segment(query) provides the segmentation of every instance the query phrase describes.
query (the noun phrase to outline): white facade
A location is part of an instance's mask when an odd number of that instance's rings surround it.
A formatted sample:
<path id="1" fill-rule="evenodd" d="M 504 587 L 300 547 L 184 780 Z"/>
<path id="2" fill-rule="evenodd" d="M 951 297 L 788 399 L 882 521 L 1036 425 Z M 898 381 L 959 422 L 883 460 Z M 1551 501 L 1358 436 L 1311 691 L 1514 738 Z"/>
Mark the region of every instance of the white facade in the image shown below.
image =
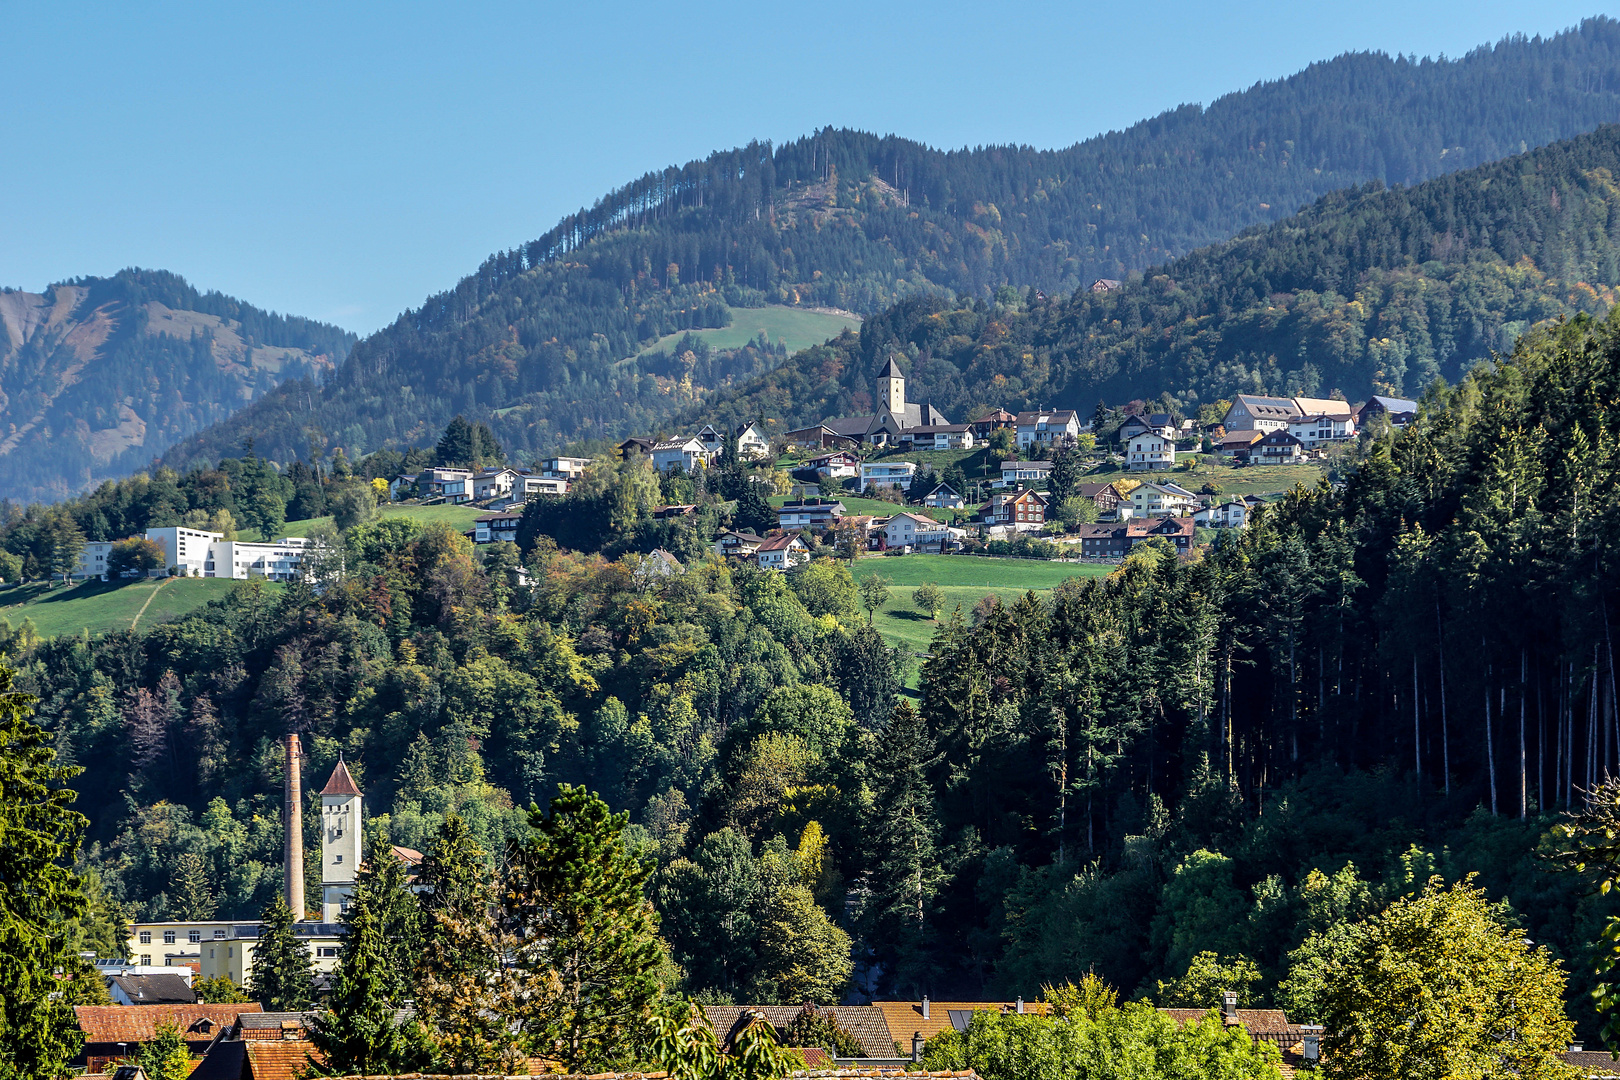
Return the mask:
<path id="1" fill-rule="evenodd" d="M 913 462 L 899 461 L 887 462 L 863 462 L 860 468 L 861 488 L 863 492 L 873 487 L 904 487 L 909 485 L 917 469 L 917 465 Z"/>
<path id="2" fill-rule="evenodd" d="M 144 537 L 164 547 L 167 568 L 182 567 L 187 576 L 236 579 L 263 578 L 274 581 L 290 581 L 297 577 L 307 542 L 303 537 L 288 537 L 269 543 L 222 540 L 221 535 L 178 527 L 148 530 Z M 85 545 L 75 577 L 103 577 L 106 573 L 112 542 L 99 541 Z"/>
<path id="3" fill-rule="evenodd" d="M 1145 483 L 1131 491 L 1129 498 L 1133 516 L 1180 516 L 1191 513 L 1200 506 L 1199 500 L 1190 492 L 1174 484 L 1161 484 Z"/>
<path id="4" fill-rule="evenodd" d="M 695 437 L 682 440 L 674 440 L 657 444 L 653 447 L 651 458 L 654 469 L 659 472 L 668 472 L 679 466 L 689 473 L 706 466 L 717 455 L 717 451 L 711 450 Z"/>
<path id="5" fill-rule="evenodd" d="M 770 443 L 754 424 L 750 423 L 745 425 L 739 433 L 737 438 L 738 452 L 742 458 L 755 460 L 765 458 L 770 455 Z"/>
<path id="6" fill-rule="evenodd" d="M 1016 420 L 1017 446 L 1025 447 L 1035 444 L 1052 444 L 1077 437 L 1081 430 L 1078 415 L 1072 410 L 1039 410 L 1019 413 Z"/>
<path id="7" fill-rule="evenodd" d="M 1250 508 L 1246 503 L 1239 501 L 1230 501 L 1217 506 L 1203 507 L 1193 514 L 1194 524 L 1206 527 L 1243 529 L 1248 523 Z"/>
<path id="8" fill-rule="evenodd" d="M 1002 463 L 1000 485 L 1004 487 L 1011 486 L 1031 486 L 1047 483 L 1053 465 L 1049 462 L 1039 461 L 1007 461 Z"/>
<path id="9" fill-rule="evenodd" d="M 362 818 L 362 798 L 350 782 L 347 790 L 333 790 L 344 787 L 339 782 L 340 774 L 336 772 L 322 795 L 322 922 L 337 922 L 346 910 L 353 891 L 361 856 Z M 340 764 L 341 779 L 349 780 L 347 769 Z"/>
<path id="10" fill-rule="evenodd" d="M 923 516 L 907 512 L 894 515 L 882 528 L 886 546 L 890 548 L 913 547 L 944 542 L 948 538 L 950 531 L 945 525 Z"/>
<path id="11" fill-rule="evenodd" d="M 1145 433 L 1131 438 L 1127 448 L 1127 468 L 1132 471 L 1153 470 L 1165 470 L 1174 466 L 1176 453 L 1174 441 L 1155 433 Z"/>
<path id="12" fill-rule="evenodd" d="M 591 458 L 558 456 L 538 462 L 539 469 L 546 477 L 573 480 L 583 475 L 592 462 Z"/>
<path id="13" fill-rule="evenodd" d="M 1347 414 L 1341 416 L 1325 414 L 1303 418 L 1289 422 L 1288 431 L 1308 449 L 1313 448 L 1322 443 L 1347 441 L 1355 435 L 1355 421 Z"/>

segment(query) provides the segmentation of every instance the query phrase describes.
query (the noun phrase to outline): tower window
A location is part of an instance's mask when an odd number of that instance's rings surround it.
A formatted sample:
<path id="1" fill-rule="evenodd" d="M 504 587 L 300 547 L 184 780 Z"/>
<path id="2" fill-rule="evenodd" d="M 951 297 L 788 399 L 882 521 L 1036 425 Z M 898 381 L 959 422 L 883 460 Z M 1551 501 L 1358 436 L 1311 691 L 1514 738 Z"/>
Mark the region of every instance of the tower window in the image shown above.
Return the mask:
<path id="1" fill-rule="evenodd" d="M 334 856 L 334 863 L 342 863 L 344 857 L 340 854 Z"/>

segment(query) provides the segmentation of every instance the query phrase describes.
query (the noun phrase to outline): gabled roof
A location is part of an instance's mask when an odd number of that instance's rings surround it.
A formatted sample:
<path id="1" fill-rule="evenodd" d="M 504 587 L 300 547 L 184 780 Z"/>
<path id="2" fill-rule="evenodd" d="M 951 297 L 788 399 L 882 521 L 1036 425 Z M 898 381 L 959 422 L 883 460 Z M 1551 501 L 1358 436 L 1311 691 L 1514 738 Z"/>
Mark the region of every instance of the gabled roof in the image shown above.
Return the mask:
<path id="1" fill-rule="evenodd" d="M 1351 414 L 1351 407 L 1348 402 L 1336 399 L 1323 399 L 1307 397 L 1295 397 L 1293 401 L 1302 414 L 1309 416 L 1328 416 L 1338 418 L 1348 418 Z"/>
<path id="2" fill-rule="evenodd" d="M 909 518 L 919 524 L 934 528 L 942 527 L 940 523 L 929 517 L 908 511 L 893 514 L 889 519 L 890 523 L 903 518 Z"/>
<path id="3" fill-rule="evenodd" d="M 1111 483 L 1082 483 L 1077 486 L 1077 493 L 1080 497 L 1094 499 L 1105 490 L 1111 490 L 1117 497 L 1118 493 Z"/>
<path id="4" fill-rule="evenodd" d="M 941 483 L 929 492 L 927 497 L 932 497 L 946 491 L 952 495 L 961 495 L 952 486 L 947 483 Z"/>
<path id="5" fill-rule="evenodd" d="M 909 1053 L 913 1034 L 920 1032 L 925 1041 L 942 1031 L 953 1029 L 957 1021 L 970 1017 L 973 1012 L 1009 1013 L 1017 1012 L 1016 1002 L 958 1002 L 930 1001 L 928 1018 L 923 1018 L 921 1003 L 894 1001 L 877 1001 L 872 1005 L 882 1012 L 892 1040 Z M 1042 1015 L 1049 1011 L 1049 1006 L 1039 1002 L 1025 1002 L 1024 1007 L 1026 1013 Z"/>
<path id="6" fill-rule="evenodd" d="M 1008 461 L 1002 462 L 1002 471 L 1016 470 L 1035 471 L 1050 471 L 1053 463 L 1049 461 Z"/>
<path id="7" fill-rule="evenodd" d="M 1263 446 L 1294 445 L 1299 446 L 1303 445 L 1300 440 L 1291 434 L 1285 429 L 1277 429 L 1267 433 L 1257 444 Z"/>
<path id="8" fill-rule="evenodd" d="M 155 1037 L 157 1025 L 166 1022 L 175 1022 L 184 1037 L 193 1042 L 211 1039 L 220 1027 L 233 1024 L 242 1013 L 258 1013 L 263 1011 L 258 1003 L 223 1005 L 78 1006 L 74 1008 L 76 1019 L 87 1043 L 147 1042 Z M 200 1020 L 206 1019 L 212 1025 L 207 1033 L 198 1030 Z"/>
<path id="9" fill-rule="evenodd" d="M 141 975 L 112 976 L 109 981 L 119 989 L 135 1005 L 176 1004 L 195 1004 L 195 992 L 178 973 Z"/>
<path id="10" fill-rule="evenodd" d="M 765 538 L 752 533 L 735 530 L 728 530 L 719 534 L 716 541 L 722 541 L 727 537 L 736 537 L 741 543 L 758 545 L 764 542 Z"/>
<path id="11" fill-rule="evenodd" d="M 344 762 L 341 757 L 321 794 L 337 796 L 358 796 L 362 794 L 358 788 Z"/>
<path id="12" fill-rule="evenodd" d="M 1374 395 L 1369 398 L 1367 404 L 1376 403 L 1384 410 L 1395 413 L 1416 413 L 1419 404 L 1414 401 L 1384 396 Z"/>
<path id="13" fill-rule="evenodd" d="M 1016 421 L 1016 415 L 1001 408 L 997 408 L 984 414 L 971 423 L 976 424 L 988 422 L 1004 423 Z"/>
<path id="14" fill-rule="evenodd" d="M 818 1011 L 831 1017 L 861 1045 L 865 1057 L 894 1058 L 893 1041 L 881 1011 L 872 1005 L 818 1006 Z M 790 1025 L 801 1010 L 801 1005 L 744 1005 L 703 1006 L 705 1018 L 723 1045 L 748 1022 L 749 1014 L 759 1011 L 773 1026 L 784 1028 Z"/>
<path id="15" fill-rule="evenodd" d="M 304 1075 L 311 1057 L 318 1062 L 324 1059 L 309 1040 L 262 1040 L 245 1043 L 249 1069 L 252 1080 L 296 1080 Z"/>
<path id="16" fill-rule="evenodd" d="M 796 544 L 800 547 L 804 547 L 803 542 L 797 534 L 789 533 L 768 538 L 762 542 L 756 550 L 756 554 L 790 549 Z"/>
<path id="17" fill-rule="evenodd" d="M 1292 398 L 1281 398 L 1256 395 L 1237 394 L 1232 399 L 1234 406 L 1241 403 L 1252 416 L 1280 419 L 1287 419 L 1297 415 L 1300 410 Z"/>

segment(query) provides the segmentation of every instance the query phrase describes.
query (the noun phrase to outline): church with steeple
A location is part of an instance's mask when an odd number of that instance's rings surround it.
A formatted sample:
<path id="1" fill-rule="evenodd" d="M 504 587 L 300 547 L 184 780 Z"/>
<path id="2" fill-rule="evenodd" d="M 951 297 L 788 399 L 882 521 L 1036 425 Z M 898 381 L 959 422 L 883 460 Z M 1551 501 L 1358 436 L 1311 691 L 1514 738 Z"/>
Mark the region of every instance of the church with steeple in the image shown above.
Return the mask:
<path id="1" fill-rule="evenodd" d="M 892 353 L 877 376 L 877 388 L 881 396 L 879 410 L 871 415 L 831 419 L 823 422 L 825 427 L 838 435 L 880 445 L 898 442 L 901 432 L 912 429 L 950 424 L 949 420 L 930 403 L 914 403 L 906 400 L 906 377 Z"/>
<path id="2" fill-rule="evenodd" d="M 322 875 L 321 922 L 333 923 L 339 921 L 347 907 L 353 891 L 362 854 L 363 823 L 361 793 L 341 757 L 321 793 Z"/>

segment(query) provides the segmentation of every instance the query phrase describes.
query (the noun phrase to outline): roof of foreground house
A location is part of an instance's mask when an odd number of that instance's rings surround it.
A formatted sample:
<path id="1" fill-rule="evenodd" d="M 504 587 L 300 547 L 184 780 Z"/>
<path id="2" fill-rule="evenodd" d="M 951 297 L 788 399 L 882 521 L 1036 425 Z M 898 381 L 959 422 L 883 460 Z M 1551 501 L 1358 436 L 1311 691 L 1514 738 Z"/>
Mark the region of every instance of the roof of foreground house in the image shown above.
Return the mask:
<path id="1" fill-rule="evenodd" d="M 872 1005 L 819 1006 L 819 1011 L 830 1016 L 862 1046 L 864 1057 L 892 1058 L 897 1054 L 881 1011 Z M 767 1021 L 777 1028 L 788 1028 L 803 1006 L 761 1005 L 703 1006 L 704 1016 L 723 1043 L 748 1022 L 749 1014 L 756 1012 L 763 1013 Z"/>
<path id="2" fill-rule="evenodd" d="M 263 1011 L 258 1003 L 218 1005 L 75 1006 L 74 1011 L 78 1024 L 88 1043 L 146 1042 L 154 1038 L 158 1024 L 173 1021 L 190 1042 L 211 1038 L 219 1028 L 233 1024 L 242 1013 Z"/>

